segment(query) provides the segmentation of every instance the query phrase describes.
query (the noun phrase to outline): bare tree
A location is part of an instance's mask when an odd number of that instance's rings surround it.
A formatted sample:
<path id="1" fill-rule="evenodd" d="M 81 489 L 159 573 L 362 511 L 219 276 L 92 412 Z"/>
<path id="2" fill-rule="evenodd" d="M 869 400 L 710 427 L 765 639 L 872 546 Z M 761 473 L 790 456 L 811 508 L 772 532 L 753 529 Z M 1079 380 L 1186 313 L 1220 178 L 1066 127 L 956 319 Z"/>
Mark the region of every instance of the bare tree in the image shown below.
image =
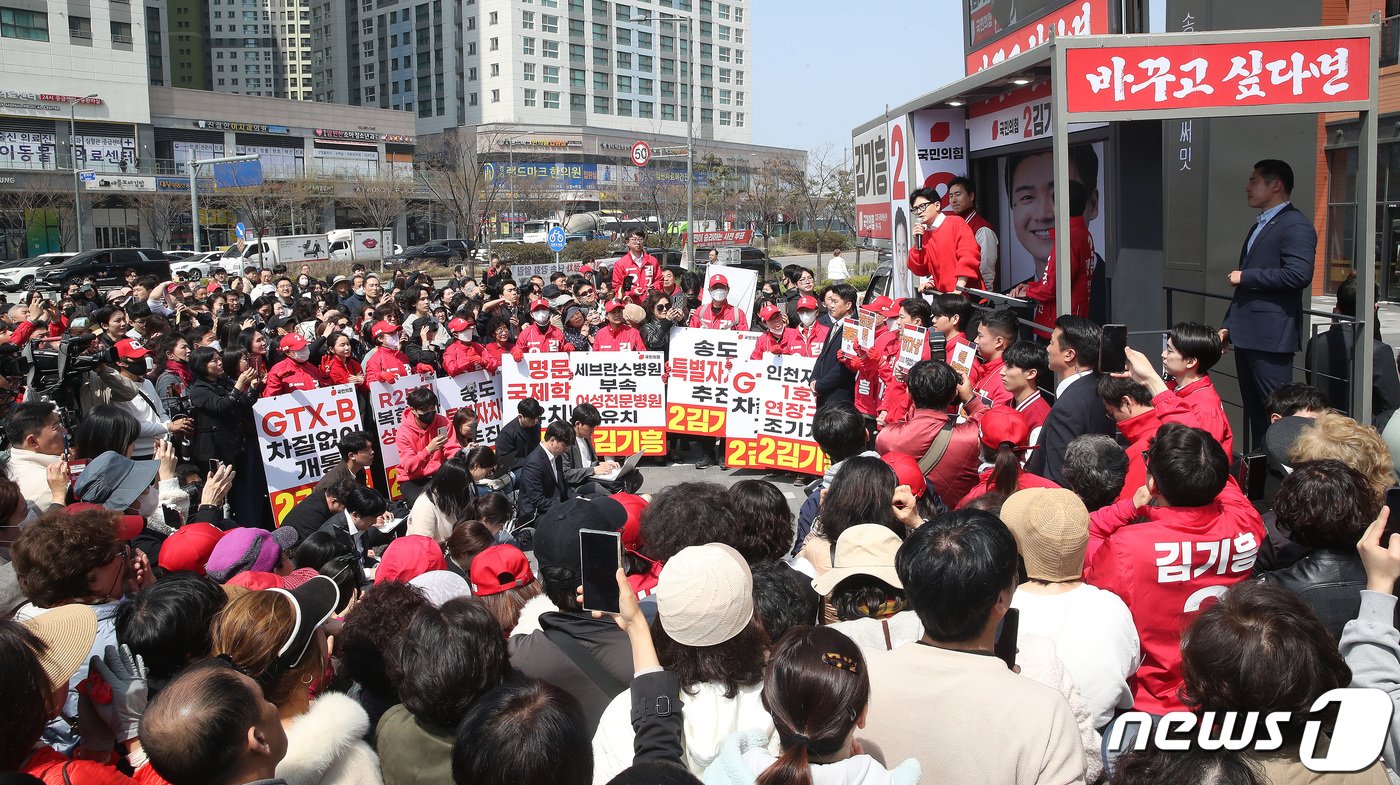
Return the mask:
<path id="1" fill-rule="evenodd" d="M 280 209 L 287 214 L 290 231 L 294 234 L 317 234 L 321 221 L 321 208 L 326 200 L 322 187 L 323 183 L 312 178 L 299 177 L 281 181 L 278 193 L 282 202 Z"/>
<path id="2" fill-rule="evenodd" d="M 637 202 L 646 214 L 656 216 L 663 249 L 671 247 L 673 238 L 679 245 L 679 235 L 666 231 L 670 225 L 684 215 L 686 204 L 686 189 L 683 175 L 677 179 L 674 172 L 646 166 L 637 173 Z M 691 260 L 683 260 L 686 264 Z"/>
<path id="3" fill-rule="evenodd" d="M 17 258 L 27 255 L 27 238 L 33 229 L 47 225 L 49 215 L 48 210 L 51 206 L 51 194 L 47 192 L 24 189 L 0 192 L 0 235 L 5 243 L 12 247 Z"/>
<path id="4" fill-rule="evenodd" d="M 188 197 L 182 194 L 167 192 L 141 192 L 129 196 L 128 200 L 134 206 L 141 221 L 151 233 L 151 241 L 154 248 L 169 248 L 170 239 L 176 228 L 189 225 L 190 217 Z"/>
<path id="5" fill-rule="evenodd" d="M 811 151 L 807 155 L 804 168 L 795 161 L 788 161 L 783 168 L 784 176 L 792 193 L 794 203 L 817 233 L 817 270 L 821 267 L 822 256 L 820 218 L 827 213 L 826 202 L 830 197 L 836 174 L 837 168 L 831 161 L 833 146 L 828 144 Z"/>
<path id="6" fill-rule="evenodd" d="M 453 218 L 456 236 L 484 240 L 478 221 L 481 214 L 489 211 L 501 192 L 504 179 L 494 176 L 495 166 L 490 167 L 493 176 L 487 177 L 487 162 L 484 150 L 494 149 L 497 133 L 475 133 L 470 127 L 446 130 L 418 148 L 415 156 L 421 178 L 444 211 Z"/>
<path id="7" fill-rule="evenodd" d="M 369 227 L 381 230 L 380 248 L 392 248 L 392 236 L 388 234 L 400 219 L 407 217 L 414 205 L 415 187 L 412 180 L 393 176 L 369 176 L 356 174 L 353 179 L 352 195 L 343 202 L 359 214 Z"/>
<path id="8" fill-rule="evenodd" d="M 60 245 L 63 250 L 67 251 L 71 245 L 76 245 L 80 226 L 73 199 L 66 194 L 46 191 L 36 193 L 35 210 L 52 212 L 56 219 Z M 92 208 L 91 202 L 88 209 Z"/>
<path id="9" fill-rule="evenodd" d="M 764 234 L 764 246 L 767 253 L 773 225 L 778 214 L 790 209 L 791 193 L 784 176 L 784 163 L 777 159 L 768 159 L 755 171 L 750 175 L 749 190 L 745 196 L 745 201 L 758 223 Z"/>
<path id="10" fill-rule="evenodd" d="M 286 184 L 282 181 L 267 181 L 260 185 L 234 188 L 221 188 L 216 190 L 211 198 L 215 205 L 231 211 L 258 237 L 271 236 L 278 234 L 282 216 L 286 215 Z"/>
<path id="11" fill-rule="evenodd" d="M 857 224 L 857 218 L 855 197 L 856 191 L 854 174 L 850 169 L 842 167 L 835 172 L 827 205 L 829 220 L 841 220 L 853 233 Z M 861 263 L 859 238 L 855 241 L 856 263 L 856 274 L 860 275 Z"/>

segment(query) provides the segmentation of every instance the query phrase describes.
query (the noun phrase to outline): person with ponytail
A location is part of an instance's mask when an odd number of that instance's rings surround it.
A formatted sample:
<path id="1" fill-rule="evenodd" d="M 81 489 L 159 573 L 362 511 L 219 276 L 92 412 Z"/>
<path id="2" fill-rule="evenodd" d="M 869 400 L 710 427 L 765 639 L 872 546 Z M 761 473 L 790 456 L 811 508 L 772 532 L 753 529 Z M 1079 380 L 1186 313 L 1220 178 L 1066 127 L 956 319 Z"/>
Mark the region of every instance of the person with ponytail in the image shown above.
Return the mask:
<path id="1" fill-rule="evenodd" d="M 1030 429 L 1022 413 L 1007 406 L 998 406 L 984 412 L 980 424 L 981 465 L 979 469 L 979 481 L 957 506 L 962 509 L 977 498 L 993 491 L 1009 496 L 1019 490 L 1030 488 L 1059 488 L 1057 484 L 1022 469 L 1027 453 L 1031 448 L 1029 444 Z"/>
<path id="2" fill-rule="evenodd" d="M 870 694 L 870 683 L 866 663 L 858 646 L 843 634 L 828 627 L 794 627 L 778 642 L 765 669 L 762 699 L 773 720 L 782 753 L 775 757 L 770 750 L 769 735 L 765 730 L 734 733 L 725 740 L 719 756 L 704 773 L 703 782 L 710 785 L 914 785 L 921 777 L 919 761 L 910 758 L 889 771 L 870 755 L 864 754 L 854 737 L 857 727 L 864 727 Z"/>

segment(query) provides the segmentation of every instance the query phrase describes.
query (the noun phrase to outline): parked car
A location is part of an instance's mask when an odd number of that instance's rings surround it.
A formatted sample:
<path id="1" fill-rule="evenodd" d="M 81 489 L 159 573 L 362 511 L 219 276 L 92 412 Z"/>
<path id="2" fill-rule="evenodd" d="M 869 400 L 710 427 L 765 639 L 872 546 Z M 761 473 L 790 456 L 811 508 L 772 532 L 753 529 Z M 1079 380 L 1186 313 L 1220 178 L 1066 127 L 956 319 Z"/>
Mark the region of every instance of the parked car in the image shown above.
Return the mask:
<path id="1" fill-rule="evenodd" d="M 656 258 L 663 266 L 683 265 L 683 252 L 678 249 L 646 248 L 645 252 Z"/>
<path id="2" fill-rule="evenodd" d="M 455 250 L 445 245 L 435 244 L 425 244 L 410 247 L 399 253 L 386 257 L 384 263 L 386 269 L 407 269 L 423 263 L 429 263 L 439 265 L 452 265 L 460 258 Z"/>
<path id="3" fill-rule="evenodd" d="M 80 281 L 90 275 L 99 286 L 115 286 L 123 284 L 124 271 L 132 268 L 140 275 L 154 275 L 159 280 L 171 280 L 171 260 L 162 251 L 152 248 L 91 249 L 53 265 L 44 267 L 36 276 L 36 285 L 46 288 L 59 289 L 70 281 Z"/>
<path id="4" fill-rule="evenodd" d="M 223 251 L 206 251 L 170 263 L 172 274 L 180 278 L 190 280 L 197 280 L 211 275 L 215 269 L 222 269 L 231 275 L 236 276 L 241 274 L 243 260 L 237 257 L 231 257 L 225 256 Z"/>
<path id="5" fill-rule="evenodd" d="M 195 252 L 191 250 L 170 250 L 163 252 L 173 261 L 185 260 L 195 255 Z"/>
<path id="6" fill-rule="evenodd" d="M 34 282 L 40 270 L 60 263 L 76 255 L 72 252 L 55 252 L 9 262 L 0 268 L 0 290 L 9 292 L 27 290 Z"/>
<path id="7" fill-rule="evenodd" d="M 478 245 L 474 240 L 455 238 L 447 239 L 435 239 L 428 242 L 429 245 L 439 245 L 444 246 L 456 252 L 459 261 L 464 261 L 472 255 Z"/>
<path id="8" fill-rule="evenodd" d="M 740 246 L 729 248 L 720 248 L 721 258 L 726 266 L 757 271 L 760 281 L 778 279 L 781 275 L 782 265 L 769 257 L 762 249 L 751 246 Z M 710 247 L 696 247 L 695 252 L 695 269 L 703 277 L 709 262 Z"/>

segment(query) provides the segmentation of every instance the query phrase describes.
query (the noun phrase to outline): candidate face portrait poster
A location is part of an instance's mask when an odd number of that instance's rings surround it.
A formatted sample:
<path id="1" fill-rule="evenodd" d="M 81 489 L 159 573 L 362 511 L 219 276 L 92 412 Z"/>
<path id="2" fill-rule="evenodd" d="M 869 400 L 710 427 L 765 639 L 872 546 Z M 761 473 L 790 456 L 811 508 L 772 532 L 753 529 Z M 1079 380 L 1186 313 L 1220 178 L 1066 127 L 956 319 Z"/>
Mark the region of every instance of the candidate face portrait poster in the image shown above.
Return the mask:
<path id="1" fill-rule="evenodd" d="M 1001 191 L 998 239 L 1000 244 L 999 263 L 999 288 L 1004 291 L 1041 275 L 1053 249 L 1051 234 L 1054 224 L 1054 197 L 1052 152 L 1048 149 L 1006 156 L 998 160 L 998 184 Z M 1071 144 L 1069 173 L 1072 180 L 1093 182 L 1085 214 L 1095 247 L 1102 254 L 1105 245 L 1104 142 Z"/>

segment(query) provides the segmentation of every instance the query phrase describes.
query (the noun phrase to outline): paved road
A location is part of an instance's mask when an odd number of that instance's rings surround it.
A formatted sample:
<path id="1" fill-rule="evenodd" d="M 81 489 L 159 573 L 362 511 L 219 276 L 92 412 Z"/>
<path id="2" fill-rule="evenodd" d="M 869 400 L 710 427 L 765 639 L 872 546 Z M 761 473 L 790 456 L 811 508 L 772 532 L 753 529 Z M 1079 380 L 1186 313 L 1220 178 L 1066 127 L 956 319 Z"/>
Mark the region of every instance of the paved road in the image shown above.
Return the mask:
<path id="1" fill-rule="evenodd" d="M 877 263 L 877 256 L 875 251 L 861 251 L 859 263 L 853 250 L 843 250 L 843 256 L 847 262 L 848 270 L 851 275 L 867 275 L 873 273 Z M 809 269 L 815 269 L 817 262 L 817 254 L 803 254 L 794 256 L 774 257 L 775 261 L 782 265 L 796 264 Z M 830 258 L 830 254 L 824 252 L 821 257 L 822 270 L 819 279 L 824 277 L 826 263 Z"/>
<path id="2" fill-rule="evenodd" d="M 651 460 L 644 461 L 639 468 L 645 478 L 640 492 L 654 494 L 667 487 L 685 482 L 710 482 L 720 484 L 727 488 L 742 480 L 748 479 L 767 480 L 775 485 L 784 495 L 792 512 L 795 516 L 806 498 L 803 487 L 793 485 L 793 475 L 789 473 L 772 473 L 756 470 L 738 470 L 715 466 L 702 470 L 696 469 L 694 462 L 698 455 L 694 449 L 683 451 L 680 461 L 664 467 L 653 465 Z M 817 479 L 813 475 L 809 480 Z"/>

